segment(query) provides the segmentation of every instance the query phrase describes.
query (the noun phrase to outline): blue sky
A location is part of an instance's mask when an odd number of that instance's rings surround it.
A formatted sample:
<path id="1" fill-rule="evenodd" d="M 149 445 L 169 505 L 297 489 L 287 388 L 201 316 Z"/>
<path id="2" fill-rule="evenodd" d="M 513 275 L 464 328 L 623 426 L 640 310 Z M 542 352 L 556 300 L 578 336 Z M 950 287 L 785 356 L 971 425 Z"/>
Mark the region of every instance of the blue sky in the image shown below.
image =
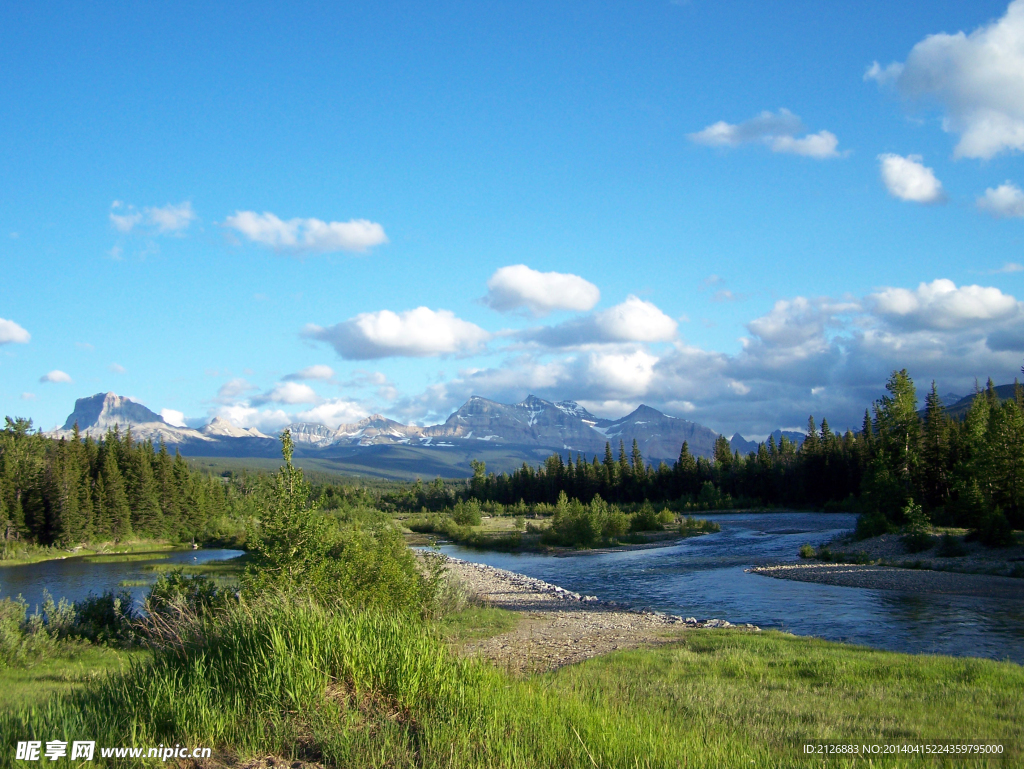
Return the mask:
<path id="1" fill-rule="evenodd" d="M 113 390 L 196 426 L 218 415 L 270 432 L 298 419 L 337 425 L 376 411 L 403 421 L 439 422 L 472 393 L 510 402 L 529 394 L 578 400 L 601 415 L 618 416 L 643 402 L 730 434 L 758 435 L 825 416 L 837 427 L 855 426 L 893 368 L 908 367 L 922 391 L 935 378 L 941 392 L 967 393 L 977 378 L 1011 381 L 1024 359 L 1024 2 L 859 3 L 840 9 L 814 3 L 690 2 L 250 4 L 243 10 L 204 3 L 6 4 L 0 10 L 0 249 L 5 290 L 0 297 L 0 407 L 48 429 L 63 422 L 77 397 Z"/>

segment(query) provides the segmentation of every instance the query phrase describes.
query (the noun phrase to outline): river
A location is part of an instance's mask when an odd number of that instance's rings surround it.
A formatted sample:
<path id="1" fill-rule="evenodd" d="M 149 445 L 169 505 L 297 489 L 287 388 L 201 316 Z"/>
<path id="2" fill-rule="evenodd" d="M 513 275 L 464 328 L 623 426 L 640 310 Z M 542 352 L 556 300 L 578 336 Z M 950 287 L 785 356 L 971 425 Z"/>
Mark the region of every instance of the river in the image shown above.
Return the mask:
<path id="1" fill-rule="evenodd" d="M 1021 583 L 1022 600 L 1009 602 L 952 595 L 863 589 L 783 580 L 746 572 L 746 568 L 768 562 L 796 561 L 800 545 L 807 543 L 817 546 L 854 527 L 856 516 L 841 514 L 799 513 L 711 515 L 723 528 L 717 533 L 688 539 L 670 547 L 561 557 L 543 555 L 483 552 L 452 545 L 440 546 L 447 555 L 529 575 L 580 593 L 699 619 L 716 618 L 895 651 L 985 657 L 1024 664 L 1024 579 Z"/>
<path id="2" fill-rule="evenodd" d="M 812 513 L 712 514 L 722 527 L 720 532 L 684 540 L 670 547 L 561 557 L 544 555 L 483 552 L 445 544 L 440 550 L 452 556 L 526 574 L 584 594 L 700 619 L 715 618 L 896 651 L 985 657 L 1024 664 L 1024 579 L 1021 601 L 1001 601 L 960 596 L 832 586 L 771 578 L 744 571 L 755 564 L 798 560 L 796 553 L 804 542 L 817 546 L 854 527 L 853 515 Z M 153 581 L 157 575 L 145 567 L 155 564 L 192 564 L 237 557 L 240 550 L 208 550 L 153 553 L 152 558 L 110 563 L 90 558 L 73 558 L 0 568 L 0 598 L 21 594 L 33 608 L 41 603 L 44 587 L 56 598 L 65 597 L 73 601 L 118 588 L 120 581 Z M 145 595 L 149 586 L 127 587 L 137 599 Z"/>
<path id="3" fill-rule="evenodd" d="M 242 551 L 222 549 L 183 550 L 128 554 L 123 556 L 73 557 L 22 565 L 0 567 L 0 598 L 21 596 L 28 602 L 30 612 L 42 604 L 44 588 L 57 600 L 63 597 L 71 601 L 80 601 L 91 594 L 98 595 L 110 590 L 129 590 L 137 601 L 148 595 L 149 584 L 120 588 L 119 584 L 124 581 L 153 583 L 159 575 L 146 568 L 157 564 L 179 565 L 183 566 L 233 558 L 242 555 Z M 132 559 L 127 561 L 112 560 L 120 557 Z"/>

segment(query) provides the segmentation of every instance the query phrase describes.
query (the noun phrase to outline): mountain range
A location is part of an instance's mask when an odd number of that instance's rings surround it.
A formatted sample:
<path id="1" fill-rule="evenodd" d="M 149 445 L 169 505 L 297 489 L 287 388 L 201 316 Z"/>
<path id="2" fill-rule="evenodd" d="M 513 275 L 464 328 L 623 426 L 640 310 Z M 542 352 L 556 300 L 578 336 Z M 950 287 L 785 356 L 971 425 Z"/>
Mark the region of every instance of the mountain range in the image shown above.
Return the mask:
<path id="1" fill-rule="evenodd" d="M 573 401 L 550 402 L 531 395 L 518 404 L 504 404 L 474 395 L 442 424 L 423 427 L 403 424 L 378 414 L 335 428 L 313 422 L 288 425 L 299 457 L 316 458 L 342 469 L 396 477 L 436 474 L 461 475 L 468 473 L 470 458 L 484 458 L 492 470 L 512 470 L 523 462 L 536 463 L 554 451 L 603 456 L 606 441 L 617 457 L 620 440 L 629 451 L 635 439 L 647 461 L 674 463 L 685 440 L 694 455 L 711 457 L 718 434 L 701 424 L 670 416 L 644 404 L 618 420 L 599 418 Z M 111 428 L 130 429 L 137 439 L 163 443 L 187 456 L 232 457 L 279 457 L 280 448 L 278 436 L 236 426 L 219 417 L 199 429 L 172 425 L 143 405 L 114 393 L 100 393 L 77 401 L 64 426 L 50 435 L 70 438 L 77 423 L 80 434 L 100 438 Z M 756 444 L 736 434 L 730 443 L 743 454 L 756 448 Z M 786 433 L 791 440 L 803 440 L 799 433 Z"/>

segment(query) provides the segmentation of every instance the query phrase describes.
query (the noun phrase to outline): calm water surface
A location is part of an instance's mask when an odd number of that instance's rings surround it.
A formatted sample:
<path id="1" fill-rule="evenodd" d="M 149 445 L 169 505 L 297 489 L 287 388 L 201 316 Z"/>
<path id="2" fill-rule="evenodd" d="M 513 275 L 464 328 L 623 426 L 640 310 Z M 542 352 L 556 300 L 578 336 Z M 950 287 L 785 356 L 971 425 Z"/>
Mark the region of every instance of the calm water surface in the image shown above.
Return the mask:
<path id="1" fill-rule="evenodd" d="M 76 602 L 91 594 L 98 595 L 109 590 L 129 590 L 136 599 L 141 599 L 148 593 L 149 585 L 124 588 L 117 587 L 122 580 L 147 580 L 151 584 L 159 575 L 145 568 L 154 564 L 167 564 L 186 565 L 233 558 L 242 555 L 242 551 L 223 549 L 167 551 L 149 554 L 153 558 L 125 562 L 103 563 L 84 556 L 17 566 L 0 567 L 0 598 L 22 595 L 27 602 L 31 611 L 43 602 L 43 589 L 48 590 L 56 601 L 63 597 Z M 128 555 L 148 555 L 137 553 Z"/>
<path id="2" fill-rule="evenodd" d="M 445 544 L 440 550 L 452 556 L 526 574 L 577 592 L 700 619 L 717 618 L 884 649 L 915 653 L 934 653 L 1007 659 L 1024 665 L 1024 579 L 1021 583 L 1022 600 L 1009 602 L 958 596 L 832 586 L 778 579 L 745 572 L 745 568 L 766 562 L 797 561 L 800 544 L 818 545 L 854 527 L 855 516 L 839 514 L 775 513 L 711 516 L 723 526 L 721 532 L 685 540 L 672 547 L 567 557 L 483 552 Z"/>

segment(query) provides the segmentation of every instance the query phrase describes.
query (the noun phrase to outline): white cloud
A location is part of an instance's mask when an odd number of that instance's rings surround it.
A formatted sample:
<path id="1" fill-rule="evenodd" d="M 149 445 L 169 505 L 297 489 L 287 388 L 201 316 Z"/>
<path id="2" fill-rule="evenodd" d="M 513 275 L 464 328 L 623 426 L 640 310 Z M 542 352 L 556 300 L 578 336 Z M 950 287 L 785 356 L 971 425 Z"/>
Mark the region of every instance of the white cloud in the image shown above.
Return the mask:
<path id="1" fill-rule="evenodd" d="M 162 207 L 153 207 L 144 209 L 147 223 L 156 227 L 159 233 L 175 233 L 185 231 L 197 217 L 189 200 L 178 204 L 168 204 Z"/>
<path id="2" fill-rule="evenodd" d="M 13 321 L 0 318 L 0 344 L 15 343 L 24 344 L 30 342 L 31 336 L 23 327 Z"/>
<path id="3" fill-rule="evenodd" d="M 110 364 L 109 369 L 112 373 L 122 374 L 126 373 L 126 368 L 115 362 Z"/>
<path id="4" fill-rule="evenodd" d="M 1010 3 L 1004 16 L 971 32 L 931 34 L 912 48 L 904 64 L 892 64 L 884 68 L 876 63 L 866 71 L 865 78 L 893 84 L 900 94 L 909 100 L 928 100 L 938 102 L 944 110 L 943 130 L 961 135 L 954 151 L 956 157 L 988 159 L 1002 152 L 1024 150 L 1024 0 L 1015 0 Z"/>
<path id="5" fill-rule="evenodd" d="M 293 421 L 292 416 L 280 409 L 262 409 L 255 408 L 243 402 L 221 406 L 210 415 L 224 419 L 236 426 L 244 428 L 255 428 L 260 431 L 269 434 L 276 433 Z"/>
<path id="6" fill-rule="evenodd" d="M 1012 262 L 1007 262 L 1000 268 L 989 272 L 992 274 L 1010 274 L 1020 272 L 1024 272 L 1024 265 Z"/>
<path id="7" fill-rule="evenodd" d="M 20 395 L 21 400 L 29 401 L 36 400 L 37 396 L 33 393 L 28 392 L 24 392 Z"/>
<path id="8" fill-rule="evenodd" d="M 294 405 L 299 404 L 317 404 L 322 400 L 309 385 L 291 381 L 278 383 L 274 388 L 253 400 L 254 404 L 277 403 Z"/>
<path id="9" fill-rule="evenodd" d="M 797 137 L 804 129 L 801 119 L 788 110 L 780 109 L 778 113 L 764 111 L 754 118 L 739 124 L 730 124 L 721 120 L 698 132 L 689 134 L 689 138 L 696 143 L 709 146 L 734 147 L 748 143 L 764 143 L 774 152 L 800 155 L 817 159 L 823 159 L 839 157 L 837 136 L 828 131 L 823 130 L 818 133 Z"/>
<path id="10" fill-rule="evenodd" d="M 425 306 L 397 314 L 388 310 L 371 313 L 362 313 L 351 319 L 326 328 L 310 324 L 303 330 L 303 336 L 331 344 L 340 356 L 347 359 L 364 360 L 388 357 L 423 357 L 474 352 L 481 349 L 491 335 L 476 325 L 458 318 L 448 310 L 431 310 Z"/>
<path id="11" fill-rule="evenodd" d="M 279 252 L 304 253 L 324 253 L 340 251 L 365 252 L 370 248 L 388 242 L 383 227 L 379 224 L 363 219 L 355 219 L 345 222 L 327 222 L 313 218 L 294 218 L 286 221 L 269 212 L 258 214 L 253 211 L 239 211 L 225 219 L 225 226 L 235 230 L 250 241 L 271 248 Z"/>
<path id="12" fill-rule="evenodd" d="M 178 427 L 185 427 L 186 425 L 183 412 L 171 409 L 165 408 L 160 410 L 160 415 L 167 424 Z"/>
<path id="13" fill-rule="evenodd" d="M 133 206 L 116 199 L 112 204 L 109 216 L 111 224 L 120 232 L 127 234 L 141 224 L 154 228 L 160 234 L 171 234 L 184 232 L 197 218 L 190 201 L 174 204 L 169 203 L 161 207 L 147 207 L 141 213 Z M 120 256 L 121 250 L 118 246 L 115 253 L 110 254 L 116 258 Z"/>
<path id="14" fill-rule="evenodd" d="M 228 400 L 233 399 L 246 392 L 257 389 L 243 378 L 235 378 L 230 380 L 221 386 L 218 391 L 218 399 L 223 400 Z"/>
<path id="15" fill-rule="evenodd" d="M 839 157 L 841 153 L 837 152 L 838 140 L 836 136 L 829 131 L 823 130 L 815 134 L 809 134 L 801 138 L 789 136 L 776 136 L 772 138 L 769 144 L 773 152 L 793 154 L 819 159 L 825 159 Z"/>
<path id="16" fill-rule="evenodd" d="M 500 312 L 507 312 L 524 308 L 535 317 L 544 316 L 555 310 L 587 311 L 593 308 L 600 299 L 600 291 L 595 285 L 576 275 L 553 272 L 542 273 L 521 264 L 499 268 L 487 282 L 488 292 L 484 300 L 487 305 Z"/>
<path id="17" fill-rule="evenodd" d="M 597 385 L 607 397 L 614 398 L 640 397 L 648 391 L 655 374 L 654 368 L 659 358 L 645 351 L 639 350 L 628 354 L 606 353 L 592 353 L 587 356 L 582 373 L 581 383 L 589 389 Z"/>
<path id="18" fill-rule="evenodd" d="M 1019 304 L 1014 297 L 1002 293 L 998 288 L 973 285 L 957 288 L 952 280 L 938 279 L 930 283 L 921 283 L 916 290 L 889 288 L 868 297 L 876 312 L 901 326 L 923 329 L 957 329 L 992 321 L 1006 320 L 1024 315 Z"/>
<path id="19" fill-rule="evenodd" d="M 904 157 L 890 153 L 879 155 L 882 180 L 890 194 L 902 200 L 926 204 L 940 203 L 945 201 L 945 195 L 940 181 L 936 178 L 932 169 L 924 166 L 920 155 L 911 155 Z"/>
<path id="20" fill-rule="evenodd" d="M 521 339 L 552 347 L 574 347 L 591 344 L 607 344 L 637 342 L 659 342 L 670 341 L 675 338 L 678 322 L 664 313 L 652 303 L 630 295 L 623 303 L 583 318 L 574 319 L 554 326 L 531 329 L 518 335 Z"/>
<path id="21" fill-rule="evenodd" d="M 285 376 L 283 380 L 290 381 L 316 380 L 325 381 L 329 381 L 333 379 L 335 373 L 333 369 L 326 365 L 318 364 L 304 368 L 297 372 Z"/>
<path id="22" fill-rule="evenodd" d="M 308 422 L 324 424 L 332 429 L 337 429 L 338 425 L 354 423 L 368 416 L 368 412 L 359 404 L 353 401 L 339 398 L 327 400 L 311 409 L 297 413 L 295 421 Z"/>
<path id="23" fill-rule="evenodd" d="M 134 210 L 134 207 L 125 205 L 122 201 L 116 200 L 112 204 L 109 216 L 110 221 L 114 228 L 123 233 L 128 233 L 138 224 L 142 221 L 142 214 Z M 125 213 L 115 213 L 115 211 L 122 211 Z"/>
<path id="24" fill-rule="evenodd" d="M 60 370 L 53 370 L 39 378 L 41 383 L 72 383 L 73 381 L 71 377 L 66 373 Z"/>
<path id="25" fill-rule="evenodd" d="M 985 194 L 977 199 L 977 204 L 979 208 L 988 212 L 997 218 L 1017 218 L 1024 217 L 1024 191 L 1008 181 L 998 187 L 986 189 Z"/>

